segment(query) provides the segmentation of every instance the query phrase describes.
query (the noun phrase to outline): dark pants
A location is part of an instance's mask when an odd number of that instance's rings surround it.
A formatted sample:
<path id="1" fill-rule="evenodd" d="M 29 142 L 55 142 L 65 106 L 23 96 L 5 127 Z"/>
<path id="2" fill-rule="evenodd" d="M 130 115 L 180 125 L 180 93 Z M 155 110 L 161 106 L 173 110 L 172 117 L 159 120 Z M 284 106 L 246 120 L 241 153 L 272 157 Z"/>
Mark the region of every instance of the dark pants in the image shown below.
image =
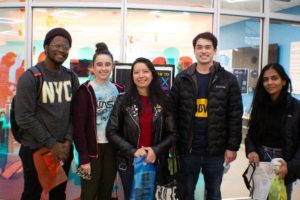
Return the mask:
<path id="1" fill-rule="evenodd" d="M 224 161 L 224 156 L 212 156 L 192 154 L 186 155 L 181 155 L 181 165 L 183 174 L 184 182 L 185 200 L 194 200 L 195 188 L 199 177 L 199 173 L 202 171 L 204 177 L 206 193 L 206 200 L 221 200 L 221 193 L 220 188 L 222 181 L 224 169 L 223 165 Z"/>
<path id="2" fill-rule="evenodd" d="M 24 181 L 24 189 L 22 195 L 21 200 L 40 200 L 41 192 L 42 192 L 42 188 L 38 179 L 37 171 L 36 170 L 33 159 L 33 155 L 34 153 L 37 149 L 33 150 L 28 147 L 23 147 L 25 146 L 21 145 L 19 153 L 19 155 L 21 159 L 23 167 Z M 65 200 L 66 198 L 65 190 L 66 190 L 67 181 L 52 189 L 49 193 L 49 199 L 52 200 Z M 70 153 L 68 159 L 64 163 L 63 168 L 66 174 L 68 175 L 68 174 L 73 157 L 73 148 L 71 148 Z"/>
<path id="3" fill-rule="evenodd" d="M 81 200 L 111 200 L 113 186 L 116 175 L 116 161 L 114 151 L 112 145 L 108 143 L 104 144 L 98 144 L 98 158 L 91 159 L 91 174 L 92 180 L 85 180 L 81 178 Z"/>
<path id="4" fill-rule="evenodd" d="M 272 159 L 275 158 L 282 158 L 282 150 L 280 150 L 272 148 L 260 146 L 258 148 L 258 152 L 260 159 L 260 161 L 271 162 Z M 285 184 L 287 193 L 287 199 L 289 200 L 293 199 L 291 197 L 292 194 L 293 184 L 291 181 L 291 183 L 287 183 Z"/>
<path id="5" fill-rule="evenodd" d="M 123 163 L 124 165 L 120 164 L 119 163 L 118 170 L 121 180 L 123 186 L 124 196 L 124 200 L 129 200 L 130 198 L 132 188 L 134 173 L 134 166 L 132 165 L 129 166 Z"/>

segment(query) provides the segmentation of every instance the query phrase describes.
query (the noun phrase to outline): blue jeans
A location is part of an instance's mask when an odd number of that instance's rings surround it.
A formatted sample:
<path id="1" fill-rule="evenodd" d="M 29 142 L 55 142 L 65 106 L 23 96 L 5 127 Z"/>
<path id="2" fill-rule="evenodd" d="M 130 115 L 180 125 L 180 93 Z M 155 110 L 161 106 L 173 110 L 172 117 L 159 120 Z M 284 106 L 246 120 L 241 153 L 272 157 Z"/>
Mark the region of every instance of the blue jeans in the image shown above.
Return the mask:
<path id="1" fill-rule="evenodd" d="M 260 161 L 271 162 L 272 159 L 275 158 L 282 158 L 282 151 L 277 149 L 270 148 L 268 147 L 258 146 L 258 152 L 260 159 Z M 291 200 L 291 196 L 293 187 L 293 183 L 286 183 L 287 199 L 290 200 Z"/>
<path id="2" fill-rule="evenodd" d="M 223 166 L 224 160 L 224 156 L 212 156 L 193 154 L 186 155 L 180 155 L 181 162 L 181 166 L 184 178 L 184 188 L 186 200 L 194 200 L 195 189 L 198 179 L 200 171 L 202 171 L 204 177 L 206 193 L 206 200 L 221 200 L 221 193 L 220 188 L 222 181 L 224 168 Z"/>

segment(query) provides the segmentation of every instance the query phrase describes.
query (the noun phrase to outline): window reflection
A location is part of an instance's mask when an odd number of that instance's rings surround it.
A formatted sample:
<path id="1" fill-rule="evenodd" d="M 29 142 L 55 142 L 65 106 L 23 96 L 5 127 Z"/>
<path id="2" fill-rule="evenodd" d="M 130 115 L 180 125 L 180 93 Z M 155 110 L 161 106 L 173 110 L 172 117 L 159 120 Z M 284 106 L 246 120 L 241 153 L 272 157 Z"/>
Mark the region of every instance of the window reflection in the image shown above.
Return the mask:
<path id="1" fill-rule="evenodd" d="M 6 181 L 16 173 L 7 172 L 11 169 L 12 164 L 10 155 L 17 154 L 20 144 L 15 141 L 11 133 L 10 126 L 10 112 L 11 102 L 16 90 L 16 86 L 20 76 L 24 71 L 24 60 L 25 56 L 24 49 L 24 41 L 25 37 L 24 22 L 25 16 L 24 9 L 7 9 L 1 8 L 0 11 L 0 169 L 1 179 Z M 9 188 L 1 185 L 1 189 L 4 193 L 8 193 L 4 188 Z M 13 199 L 19 199 L 12 193 Z M 3 197 L 0 193 L 0 199 L 8 199 Z M 20 161 L 18 166 L 22 167 Z"/>
<path id="2" fill-rule="evenodd" d="M 207 14 L 199 14 L 183 12 L 150 11 L 132 10 L 128 10 L 128 23 L 127 28 L 128 32 L 127 47 L 127 62 L 132 62 L 136 57 L 143 56 L 155 61 L 169 64 L 173 64 L 178 68 L 180 64 L 190 63 L 194 57 L 192 43 L 192 39 L 199 33 L 205 31 L 212 31 L 212 16 Z"/>
<path id="3" fill-rule="evenodd" d="M 251 98 L 252 92 L 256 84 L 260 61 L 259 57 L 260 53 L 260 20 L 257 18 L 237 17 L 233 16 L 226 16 L 222 15 L 220 19 L 221 23 L 220 32 L 219 46 L 219 50 L 218 59 L 224 67 L 233 72 L 238 78 L 243 95 L 243 104 L 246 110 L 249 110 L 251 103 Z"/>
<path id="4" fill-rule="evenodd" d="M 120 22 L 121 24 L 120 10 L 114 9 L 84 9 L 50 8 L 41 8 L 37 9 L 34 9 L 33 16 L 33 64 L 42 61 L 45 57 L 44 53 L 43 42 L 45 35 L 52 27 L 64 27 L 70 32 L 73 42 L 68 59 L 64 64 L 67 67 L 71 67 L 71 65 L 75 65 L 85 72 L 80 73 L 80 75 L 82 82 L 87 75 L 87 68 L 94 53 L 95 49 L 95 44 L 102 41 L 106 43 L 114 56 L 115 60 L 119 60 L 120 50 Z"/>
<path id="5" fill-rule="evenodd" d="M 270 3 L 270 9 L 272 12 L 276 12 L 280 13 L 296 15 L 300 15 L 300 2 L 298 1 L 281 1 L 271 0 Z"/>
<path id="6" fill-rule="evenodd" d="M 260 12 L 262 9 L 261 4 L 262 6 L 262 1 L 260 0 L 221 0 L 221 9 L 226 9 L 240 11 L 245 11 Z"/>
<path id="7" fill-rule="evenodd" d="M 8 112 L 9 106 L 14 95 L 17 82 L 20 76 L 24 70 L 24 40 L 25 36 L 24 29 L 24 10 L 20 9 L 0 9 L 0 92 L 0 110 L 4 110 Z"/>
<path id="8" fill-rule="evenodd" d="M 4 3 L 15 2 L 25 2 L 25 0 L 1 0 L 0 3 Z"/>
<path id="9" fill-rule="evenodd" d="M 159 4 L 168 5 L 172 4 L 174 6 L 180 6 L 197 7 L 212 7 L 212 0 L 196 0 L 198 1 L 190 0 L 171 0 L 173 1 L 167 0 L 127 0 L 128 3 L 135 3 L 152 4 Z"/>
<path id="10" fill-rule="evenodd" d="M 120 3 L 123 1 L 121 0 L 109 0 L 109 2 L 106 0 L 76 0 L 75 2 L 96 2 L 109 3 Z M 54 1 L 54 0 L 37 0 L 33 0 L 33 1 L 40 2 L 54 2 Z M 73 0 L 56 0 L 55 1 L 56 1 L 59 2 L 73 2 L 75 1 Z"/>
<path id="11" fill-rule="evenodd" d="M 285 69 L 289 75 L 292 81 L 293 93 L 300 94 L 300 67 L 299 69 L 300 63 L 300 23 L 290 23 L 283 21 L 275 20 L 271 20 L 270 23 L 269 39 L 269 43 L 272 44 L 272 43 L 277 44 L 280 50 L 280 54 L 278 60 L 278 61 Z M 285 33 L 289 33 L 287 38 L 282 36 L 288 35 Z M 269 59 L 274 55 L 269 54 Z"/>

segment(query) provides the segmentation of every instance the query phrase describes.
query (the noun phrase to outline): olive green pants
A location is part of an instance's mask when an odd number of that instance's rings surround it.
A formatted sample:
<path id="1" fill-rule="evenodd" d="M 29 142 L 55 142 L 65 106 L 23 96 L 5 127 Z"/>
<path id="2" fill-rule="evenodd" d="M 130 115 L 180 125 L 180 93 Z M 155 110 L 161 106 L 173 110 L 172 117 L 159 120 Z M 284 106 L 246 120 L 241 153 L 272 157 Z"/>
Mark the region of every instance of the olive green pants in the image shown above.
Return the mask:
<path id="1" fill-rule="evenodd" d="M 81 200 L 111 200 L 113 186 L 116 175 L 116 158 L 113 149 L 112 145 L 108 143 L 104 144 L 98 144 L 98 158 L 93 158 L 91 161 L 91 180 L 85 180 L 81 178 Z"/>

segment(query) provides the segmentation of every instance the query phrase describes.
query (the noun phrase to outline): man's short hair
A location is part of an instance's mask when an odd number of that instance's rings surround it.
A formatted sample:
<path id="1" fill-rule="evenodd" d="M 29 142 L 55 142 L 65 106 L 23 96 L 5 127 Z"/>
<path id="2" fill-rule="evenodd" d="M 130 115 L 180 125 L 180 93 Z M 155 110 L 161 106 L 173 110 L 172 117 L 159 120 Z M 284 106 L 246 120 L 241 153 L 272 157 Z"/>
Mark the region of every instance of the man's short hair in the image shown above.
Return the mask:
<path id="1" fill-rule="evenodd" d="M 50 44 L 53 38 L 57 36 L 61 36 L 65 38 L 69 41 L 69 45 L 71 48 L 72 43 L 72 39 L 70 34 L 66 29 L 58 27 L 59 28 L 54 28 L 49 31 L 46 35 L 44 41 L 44 45 L 42 46 L 46 47 L 45 46 Z"/>
<path id="2" fill-rule="evenodd" d="M 203 39 L 210 40 L 212 42 L 214 49 L 217 49 L 218 40 L 217 39 L 211 32 L 205 32 L 198 34 L 193 40 L 193 48 L 195 49 L 197 41 L 199 41 L 197 40 L 201 38 Z"/>

